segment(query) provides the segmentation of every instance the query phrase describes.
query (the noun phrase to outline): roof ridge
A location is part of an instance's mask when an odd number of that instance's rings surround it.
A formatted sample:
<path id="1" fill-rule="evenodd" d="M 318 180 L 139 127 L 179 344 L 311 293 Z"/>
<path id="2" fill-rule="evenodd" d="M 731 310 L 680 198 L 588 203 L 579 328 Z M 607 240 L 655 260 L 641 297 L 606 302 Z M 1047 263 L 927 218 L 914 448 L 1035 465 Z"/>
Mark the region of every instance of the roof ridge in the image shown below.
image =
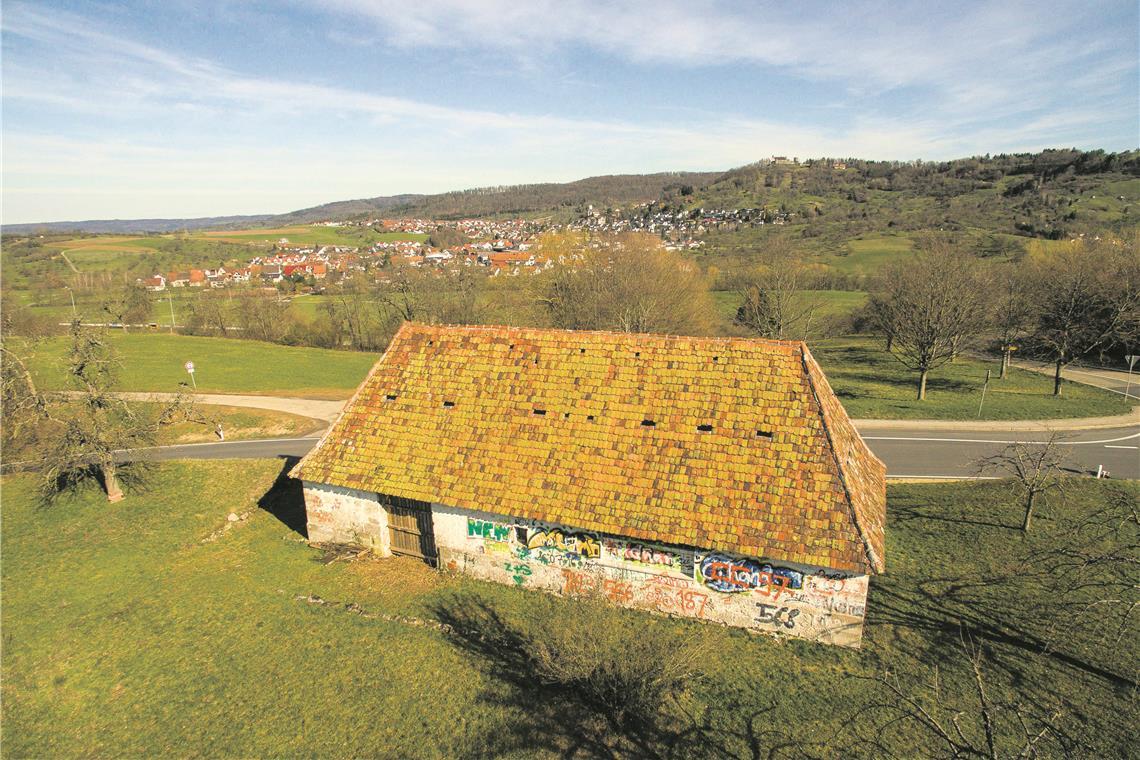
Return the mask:
<path id="1" fill-rule="evenodd" d="M 474 332 L 485 331 L 489 332 L 500 331 L 522 332 L 527 331 L 580 335 L 600 335 L 638 339 L 658 339 L 693 340 L 713 344 L 727 344 L 738 343 L 758 345 L 777 346 L 794 349 L 805 344 L 802 340 L 724 336 L 698 336 L 667 333 L 635 332 L 627 332 L 611 330 L 596 330 L 509 325 L 483 324 L 437 324 L 414 321 L 405 321 L 405 325 L 435 329 L 460 330 Z"/>
<path id="2" fill-rule="evenodd" d="M 801 341 L 801 356 L 803 369 L 816 404 L 828 443 L 828 450 L 835 464 L 852 522 L 859 536 L 867 558 L 869 570 L 881 572 L 884 564 L 872 545 L 855 504 L 845 465 L 840 456 L 833 434 L 833 424 L 830 413 L 823 403 L 816 385 L 815 373 L 811 366 L 816 362 L 805 342 Z M 881 464 L 881 462 L 868 448 L 866 452 Z"/>

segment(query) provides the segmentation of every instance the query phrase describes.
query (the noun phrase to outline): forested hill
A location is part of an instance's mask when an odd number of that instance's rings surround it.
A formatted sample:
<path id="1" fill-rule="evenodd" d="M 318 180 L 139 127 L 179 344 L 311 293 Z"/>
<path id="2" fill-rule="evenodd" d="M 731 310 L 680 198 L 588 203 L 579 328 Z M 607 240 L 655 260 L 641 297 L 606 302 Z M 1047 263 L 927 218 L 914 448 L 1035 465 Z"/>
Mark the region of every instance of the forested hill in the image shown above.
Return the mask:
<path id="1" fill-rule="evenodd" d="M 700 209 L 755 209 L 791 213 L 790 223 L 804 226 L 804 235 L 848 236 L 869 230 L 970 229 L 1051 238 L 1097 229 L 1121 230 L 1136 225 L 1140 211 L 1140 150 L 1116 153 L 1064 149 L 1037 153 L 975 157 L 943 162 L 881 162 L 852 159 L 811 159 L 801 162 L 765 160 L 724 172 L 689 172 L 599 176 L 566 183 L 547 183 L 479 188 L 432 195 L 396 195 L 335 202 L 284 214 L 190 220 L 166 219 L 7 225 L 4 233 L 82 230 L 89 232 L 159 232 L 185 228 L 262 226 L 382 217 L 416 217 L 438 219 L 551 215 L 560 222 L 582 214 L 591 204 L 596 208 L 625 207 L 625 213 L 694 212 Z M 650 202 L 651 207 L 629 210 L 632 205 Z"/>
<path id="2" fill-rule="evenodd" d="M 1109 153 L 1103 151 L 1047 150 L 1040 153 L 976 157 L 944 162 L 876 162 L 853 159 L 815 159 L 797 163 L 765 161 L 731 170 L 685 197 L 662 202 L 663 207 L 686 209 L 704 208 L 725 209 L 753 208 L 792 213 L 792 220 L 822 234 L 832 230 L 849 236 L 866 230 L 975 229 L 1057 239 L 1076 232 L 1101 229 L 1122 230 L 1140 222 L 1140 151 Z"/>
<path id="3" fill-rule="evenodd" d="M 653 201 L 679 194 L 682 189 L 711 183 L 721 176 L 722 172 L 670 172 L 644 175 L 614 175 L 598 176 L 567 183 L 547 183 L 479 188 L 420 197 L 413 202 L 391 208 L 392 212 L 412 216 L 442 219 L 489 216 L 513 216 L 583 207 L 589 205 L 603 207 Z"/>

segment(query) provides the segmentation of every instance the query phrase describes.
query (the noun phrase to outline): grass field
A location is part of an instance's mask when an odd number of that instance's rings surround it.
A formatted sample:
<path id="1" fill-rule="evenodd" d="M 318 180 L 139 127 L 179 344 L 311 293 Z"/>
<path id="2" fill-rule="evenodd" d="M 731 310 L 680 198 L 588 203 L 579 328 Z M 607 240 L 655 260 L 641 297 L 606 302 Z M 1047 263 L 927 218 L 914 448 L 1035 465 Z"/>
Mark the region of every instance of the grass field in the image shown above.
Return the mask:
<path id="1" fill-rule="evenodd" d="M 916 377 L 868 338 L 839 338 L 808 343 L 850 415 L 854 418 L 996 420 L 1039 419 L 1103 416 L 1126 413 L 1130 408 L 1120 395 L 1089 386 L 1066 382 L 1062 399 L 1053 398 L 1051 377 L 1013 368 L 1007 381 L 997 381 L 998 363 L 965 358 L 934 371 L 928 380 L 927 400 L 915 401 Z M 122 361 L 120 391 L 173 391 L 189 379 L 183 368 L 185 361 L 195 361 L 198 389 L 203 392 L 247 393 L 322 398 L 346 398 L 358 386 L 379 356 L 375 354 L 278 345 L 235 339 L 186 336 L 152 332 L 123 334 L 118 332 L 108 334 Z M 47 388 L 60 387 L 63 377 L 59 358 L 68 342 L 66 336 L 47 340 L 34 351 L 33 367 Z M 986 369 L 993 373 L 980 418 L 977 413 Z M 299 299 L 305 309 L 317 309 L 316 298 Z M 834 302 L 841 303 L 859 294 L 840 292 Z"/>
<path id="2" fill-rule="evenodd" d="M 823 261 L 842 273 L 871 275 L 887 264 L 913 251 L 913 241 L 906 237 L 887 235 L 870 235 L 850 240 L 846 244 L 846 250 L 839 254 L 824 257 Z"/>
<path id="3" fill-rule="evenodd" d="M 201 393 L 242 393 L 320 398 L 346 398 L 358 386 L 379 356 L 372 354 L 286 346 L 234 339 L 173 335 L 158 333 L 110 333 L 107 338 L 118 353 L 121 363 L 119 391 L 176 391 L 191 380 L 183 367 L 186 361 L 194 361 L 196 386 Z M 45 388 L 61 388 L 64 380 L 61 358 L 69 341 L 68 337 L 54 337 L 43 342 L 35 351 L 32 366 Z"/>
<path id="4" fill-rule="evenodd" d="M 810 298 L 818 302 L 815 320 L 821 324 L 831 319 L 847 315 L 865 304 L 868 297 L 867 292 L 857 291 L 816 290 L 804 292 L 804 298 Z M 740 293 L 733 291 L 713 291 L 712 295 L 719 314 L 726 323 L 731 323 L 742 300 Z"/>
<path id="5" fill-rule="evenodd" d="M 1059 614 L 1049 574 L 1016 573 L 1026 555 L 1070 545 L 1074 521 L 1107 501 L 1140 498 L 1136 485 L 1087 480 L 1041 511 L 1035 531 L 1026 536 L 1008 527 L 1018 518 L 1001 483 L 894 487 L 889 491 L 888 574 L 872 580 L 863 650 L 856 651 L 627 612 L 612 612 L 676 640 L 701 641 L 698 672 L 682 705 L 665 705 L 660 721 L 620 734 L 575 690 L 540 683 L 510 642 L 523 641 L 542 613 L 573 611 L 579 603 L 441 574 L 408 559 L 329 563 L 295 531 L 302 517 L 297 486 L 285 482 L 270 492 L 280 461 L 164 463 L 152 474 L 149 489 L 112 506 L 94 490 L 47 510 L 36 507 L 25 475 L 4 478 L 3 585 L 4 597 L 2 745 L 9 757 L 515 757 L 621 756 L 700 757 L 883 757 L 861 737 L 874 736 L 898 757 L 932 756 L 937 748 L 914 725 L 872 708 L 885 692 L 864 678 L 890 671 L 909 695 L 928 703 L 935 678 L 945 705 L 970 712 L 976 706 L 968 664 L 955 654 L 964 624 L 981 647 L 989 699 L 1020 702 L 1037 711 L 1059 706 L 1071 757 L 1126 757 L 1135 752 L 1137 637 L 1128 635 L 1109 646 L 1101 629 L 1078 627 L 1042 646 Z M 461 619 L 470 608 L 492 615 L 501 649 L 475 636 L 401 622 Z M 979 741 L 982 729 L 967 717 L 962 721 Z M 609 614 L 580 625 L 607 625 Z M 1063 756 L 1045 745 L 1042 757 Z"/>
<path id="6" fill-rule="evenodd" d="M 1121 395 L 1077 383 L 1065 383 L 1062 398 L 1052 397 L 1052 377 L 1013 368 L 1005 381 L 998 380 L 999 362 L 964 358 L 933 371 L 928 378 L 926 401 L 916 401 L 917 374 L 910 371 L 881 349 L 880 344 L 868 338 L 842 338 L 819 341 L 810 346 L 847 411 L 853 418 L 994 420 L 1045 419 L 1102 416 L 1128 413 L 1130 406 Z M 987 368 L 992 374 L 980 418 L 978 412 Z"/>
<path id="7" fill-rule="evenodd" d="M 160 429 L 158 445 L 180 444 L 218 441 L 213 425 L 221 423 L 226 441 L 307 435 L 324 427 L 323 421 L 278 411 L 252 408 L 199 404 L 196 411 L 206 422 L 183 422 Z"/>
<path id="8" fill-rule="evenodd" d="M 370 228 L 312 226 L 300 225 L 291 227 L 225 231 L 227 230 L 191 233 L 191 238 L 223 242 L 257 244 L 272 244 L 286 238 L 290 244 L 339 245 L 356 246 L 369 245 L 375 242 L 407 240 L 412 241 L 422 241 L 428 239 L 426 234 L 392 232 L 388 233 L 378 232 Z"/>

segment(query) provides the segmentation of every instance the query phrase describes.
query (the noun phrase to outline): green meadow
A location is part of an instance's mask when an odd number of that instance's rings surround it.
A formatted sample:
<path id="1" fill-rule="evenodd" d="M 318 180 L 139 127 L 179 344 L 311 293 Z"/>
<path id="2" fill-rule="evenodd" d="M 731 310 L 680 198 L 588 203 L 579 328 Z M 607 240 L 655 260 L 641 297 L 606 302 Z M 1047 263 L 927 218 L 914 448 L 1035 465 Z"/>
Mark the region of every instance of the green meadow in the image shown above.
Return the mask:
<path id="1" fill-rule="evenodd" d="M 932 757 L 945 750 L 931 734 L 887 707 L 890 693 L 873 679 L 886 677 L 947 723 L 956 713 L 968 739 L 985 744 L 970 662 L 960 653 L 963 637 L 977 647 L 988 700 L 995 704 L 1024 706 L 1029 721 L 1055 713 L 1061 744 L 1049 734 L 1038 757 L 1127 757 L 1135 754 L 1137 645 L 1134 625 L 1122 637 L 1098 616 L 1070 621 L 1074 608 L 1062 607 L 1051 557 L 1077 543 L 1076 526 L 1093 509 L 1140 499 L 1136 484 L 1085 480 L 1041 509 L 1033 532 L 1022 535 L 1004 483 L 891 486 L 889 493 L 886 574 L 872 579 L 862 650 L 853 650 L 615 609 L 599 611 L 575 601 L 440 573 L 409 559 L 340 559 L 305 544 L 299 485 L 278 478 L 284 463 L 273 461 L 164 462 L 151 472 L 146 488 L 113 505 L 92 489 L 45 510 L 36 505 L 29 476 L 4 477 L 2 719 L 0 733 L 6 757 L 594 757 Z M 551 616 L 587 636 L 593 627 L 631 626 L 659 645 L 693 646 L 695 673 L 678 699 L 617 724 L 577 687 L 544 682 L 528 659 L 529 641 Z M 1001 712 L 994 729 L 1001 757 L 1015 756 L 1021 731 L 1011 707 Z M 595 640 L 606 658 L 638 657 L 606 637 Z M 1135 544 L 1135 524 L 1120 539 Z"/>

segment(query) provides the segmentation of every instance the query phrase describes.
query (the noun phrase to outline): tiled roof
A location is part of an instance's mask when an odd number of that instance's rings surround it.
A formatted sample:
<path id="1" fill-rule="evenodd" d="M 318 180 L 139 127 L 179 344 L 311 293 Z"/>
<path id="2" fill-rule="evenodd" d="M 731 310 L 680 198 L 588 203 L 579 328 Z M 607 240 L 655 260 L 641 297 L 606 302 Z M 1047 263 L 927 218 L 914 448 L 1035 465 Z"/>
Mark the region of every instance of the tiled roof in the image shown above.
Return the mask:
<path id="1" fill-rule="evenodd" d="M 541 520 L 642 539 L 861 572 L 884 570 L 885 468 L 861 440 L 806 346 L 802 342 L 703 338 L 519 328 L 430 326 L 406 322 L 332 428 L 292 474 L 305 480 Z"/>

